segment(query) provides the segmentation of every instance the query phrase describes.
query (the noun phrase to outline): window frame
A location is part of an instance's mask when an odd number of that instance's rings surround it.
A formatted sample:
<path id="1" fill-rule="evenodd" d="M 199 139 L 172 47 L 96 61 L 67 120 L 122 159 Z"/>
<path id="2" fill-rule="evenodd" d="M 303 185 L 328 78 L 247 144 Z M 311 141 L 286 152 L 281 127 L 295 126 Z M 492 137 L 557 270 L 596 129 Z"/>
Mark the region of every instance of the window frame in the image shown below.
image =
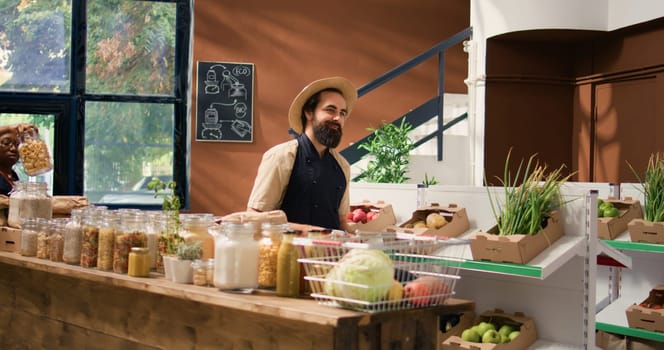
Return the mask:
<path id="1" fill-rule="evenodd" d="M 53 162 L 54 160 L 53 195 L 82 195 L 84 187 L 84 157 L 85 105 L 87 101 L 108 102 L 128 102 L 172 104 L 174 112 L 173 148 L 173 179 L 178 185 L 176 192 L 186 210 L 189 206 L 188 161 L 188 128 L 187 117 L 189 109 L 190 78 L 191 64 L 190 58 L 193 12 L 193 0 L 139 0 L 145 2 L 159 2 L 174 3 L 176 7 L 174 74 L 174 89 L 173 96 L 112 94 L 86 94 L 87 0 L 72 0 L 70 72 L 70 84 L 69 93 L 40 93 L 0 91 L 0 113 L 55 114 Z M 111 207 L 129 207 L 153 209 L 154 205 L 137 205 L 107 205 Z"/>

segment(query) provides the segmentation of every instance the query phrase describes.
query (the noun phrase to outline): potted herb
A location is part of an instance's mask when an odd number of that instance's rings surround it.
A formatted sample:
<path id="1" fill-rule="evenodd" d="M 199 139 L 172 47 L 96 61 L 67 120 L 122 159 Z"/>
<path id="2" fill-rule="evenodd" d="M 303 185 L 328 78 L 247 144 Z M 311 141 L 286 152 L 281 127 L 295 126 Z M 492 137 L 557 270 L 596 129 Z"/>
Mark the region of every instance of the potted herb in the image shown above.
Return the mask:
<path id="1" fill-rule="evenodd" d="M 564 205 L 560 192 L 560 188 L 573 174 L 563 175 L 564 165 L 548 173 L 548 168 L 535 160 L 536 155 L 532 155 L 526 165 L 521 161 L 514 177 L 509 170 L 510 152 L 506 160 L 503 179 L 499 179 L 503 191 L 503 195 L 493 194 L 488 186 L 487 189 L 490 203 L 497 225 L 486 233 L 478 232 L 471 239 L 471 249 L 474 259 L 519 263 L 524 264 L 545 249 L 562 236 L 562 222 L 559 209 Z M 509 236 L 509 239 L 498 239 L 499 236 Z"/>
<path id="2" fill-rule="evenodd" d="M 170 278 L 170 270 L 164 266 L 164 257 L 168 256 L 172 256 L 176 254 L 176 248 L 179 243 L 183 242 L 183 237 L 179 235 L 180 219 L 179 220 L 180 200 L 175 191 L 177 186 L 174 181 L 165 182 L 155 176 L 148 184 L 149 189 L 154 191 L 154 196 L 163 198 L 162 209 L 164 213 L 165 221 L 158 239 L 157 245 L 159 251 L 157 257 L 157 264 L 156 268 L 158 272 L 165 273 L 166 278 Z"/>
<path id="3" fill-rule="evenodd" d="M 172 281 L 178 283 L 193 283 L 193 272 L 192 263 L 193 261 L 201 258 L 203 254 L 203 250 L 200 241 L 193 241 L 189 242 L 182 242 L 177 245 L 175 259 L 171 259 L 172 275 Z"/>
<path id="4" fill-rule="evenodd" d="M 644 204 L 643 219 L 634 219 L 629 222 L 628 227 L 631 240 L 635 242 L 642 242 L 664 244 L 664 154 L 659 153 L 655 153 L 650 156 L 643 179 L 638 175 L 632 166 L 628 163 L 630 168 L 638 180 L 642 185 L 641 191 L 644 198 Z"/>

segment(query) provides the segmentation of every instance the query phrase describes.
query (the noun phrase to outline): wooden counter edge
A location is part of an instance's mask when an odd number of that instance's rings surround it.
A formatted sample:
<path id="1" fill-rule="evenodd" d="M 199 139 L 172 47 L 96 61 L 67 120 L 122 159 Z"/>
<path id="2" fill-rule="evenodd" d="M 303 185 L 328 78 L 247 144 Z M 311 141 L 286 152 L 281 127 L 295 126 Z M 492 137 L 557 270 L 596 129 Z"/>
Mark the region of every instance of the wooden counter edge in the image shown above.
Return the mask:
<path id="1" fill-rule="evenodd" d="M 355 323 L 359 326 L 367 325 L 390 316 L 394 312 L 421 313 L 434 311 L 438 314 L 448 314 L 474 310 L 474 301 L 452 298 L 447 300 L 445 305 L 425 308 L 376 313 L 367 313 L 321 305 L 312 299 L 279 297 L 263 292 L 252 294 L 238 294 L 223 292 L 213 287 L 204 287 L 187 284 L 178 284 L 163 278 L 161 274 L 152 273 L 150 278 L 138 278 L 112 272 L 99 271 L 93 268 L 88 268 L 32 257 L 25 257 L 13 252 L 0 252 L 0 263 L 51 273 L 74 278 L 79 278 L 94 282 L 118 286 L 181 299 L 194 301 L 224 307 L 324 325 L 337 326 L 340 322 L 345 323 L 350 322 Z"/>

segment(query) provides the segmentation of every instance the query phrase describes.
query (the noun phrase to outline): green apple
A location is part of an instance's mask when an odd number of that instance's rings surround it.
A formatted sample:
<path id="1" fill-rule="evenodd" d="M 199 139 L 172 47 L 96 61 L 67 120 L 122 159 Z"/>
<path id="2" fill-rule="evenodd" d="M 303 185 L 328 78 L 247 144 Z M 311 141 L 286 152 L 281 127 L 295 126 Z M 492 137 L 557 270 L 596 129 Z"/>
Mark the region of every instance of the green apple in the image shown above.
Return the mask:
<path id="1" fill-rule="evenodd" d="M 482 339 L 482 343 L 488 343 L 499 344 L 501 341 L 501 337 L 499 333 L 494 329 L 489 329 L 483 334 Z"/>
<path id="2" fill-rule="evenodd" d="M 478 335 L 482 336 L 481 335 L 479 331 L 479 325 L 475 325 L 470 328 L 471 329 L 478 333 Z"/>
<path id="3" fill-rule="evenodd" d="M 510 340 L 511 341 L 512 341 L 517 337 L 520 335 L 520 331 L 514 331 L 512 332 L 508 335 L 508 336 Z"/>
<path id="4" fill-rule="evenodd" d="M 464 330 L 461 335 L 461 337 L 464 341 L 473 342 L 479 343 L 481 339 L 480 335 L 474 330 L 471 328 Z"/>
<path id="5" fill-rule="evenodd" d="M 501 345 L 503 343 L 509 343 L 510 341 L 509 337 L 507 335 L 501 334 L 499 333 L 501 339 L 500 341 Z"/>
<path id="6" fill-rule="evenodd" d="M 514 328 L 512 326 L 508 325 L 504 325 L 499 328 L 498 333 L 502 335 L 507 336 L 512 332 L 514 331 Z"/>
<path id="7" fill-rule="evenodd" d="M 605 208 L 603 214 L 604 217 L 618 217 L 619 215 L 619 211 L 617 208 L 613 207 L 609 208 Z"/>
<path id="8" fill-rule="evenodd" d="M 477 328 L 478 333 L 482 336 L 484 335 L 486 331 L 491 330 L 496 330 L 496 326 L 491 323 L 487 322 L 480 322 L 478 325 L 478 330 Z"/>

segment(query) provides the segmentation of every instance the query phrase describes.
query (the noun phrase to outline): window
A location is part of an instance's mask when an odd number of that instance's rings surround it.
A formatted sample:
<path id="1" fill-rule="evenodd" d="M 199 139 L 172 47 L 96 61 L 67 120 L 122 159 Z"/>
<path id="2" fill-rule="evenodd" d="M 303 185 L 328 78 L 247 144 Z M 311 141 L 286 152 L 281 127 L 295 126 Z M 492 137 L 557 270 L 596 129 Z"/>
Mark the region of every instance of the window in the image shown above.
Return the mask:
<path id="1" fill-rule="evenodd" d="M 23 1 L 15 0 L 0 9 L 0 124 L 11 124 L 15 116 L 38 125 L 41 133 L 46 132 L 54 161 L 54 169 L 49 180 L 54 194 L 84 194 L 93 203 L 138 207 L 159 205 L 139 184 L 154 176 L 175 180 L 183 204 L 188 207 L 186 159 L 187 111 L 188 94 L 190 35 L 193 0 L 41 0 Z"/>

